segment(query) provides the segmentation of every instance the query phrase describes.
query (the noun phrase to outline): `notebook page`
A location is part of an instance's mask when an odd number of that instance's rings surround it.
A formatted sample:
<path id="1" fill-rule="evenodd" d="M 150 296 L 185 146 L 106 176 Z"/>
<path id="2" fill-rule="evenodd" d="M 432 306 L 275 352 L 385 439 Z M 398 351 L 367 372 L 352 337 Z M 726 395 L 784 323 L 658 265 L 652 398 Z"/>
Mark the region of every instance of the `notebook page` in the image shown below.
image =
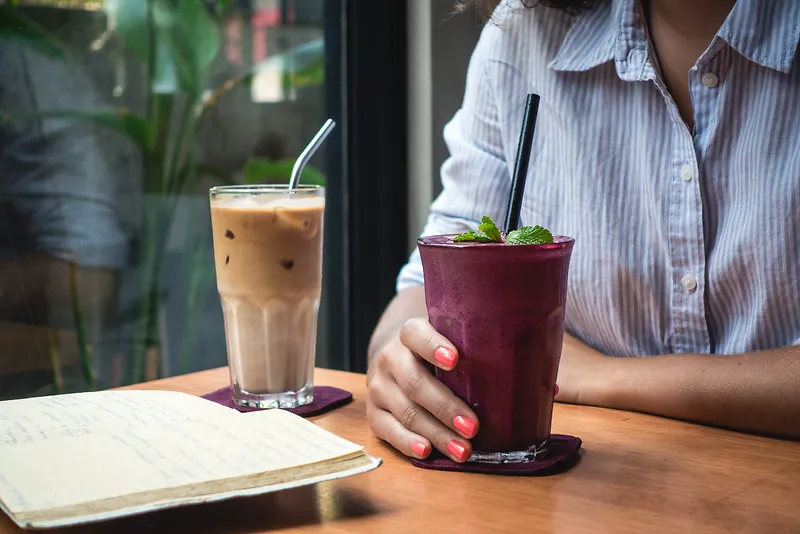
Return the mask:
<path id="1" fill-rule="evenodd" d="M 311 422 L 289 412 L 281 410 L 265 410 L 247 413 L 236 419 L 228 421 L 229 428 L 236 430 L 238 436 L 246 436 L 254 442 L 265 442 L 279 444 L 292 449 L 286 453 L 293 457 L 301 457 L 305 459 L 304 463 L 310 463 L 319 459 L 332 458 L 349 455 L 364 450 L 361 446 L 355 444 L 321 428 Z M 270 462 L 278 447 L 255 451 L 248 461 Z"/>
<path id="2" fill-rule="evenodd" d="M 321 461 L 360 450 L 358 446 L 337 438 L 331 438 L 322 430 L 292 414 L 274 410 L 245 415 L 200 398 L 172 392 L 128 391 L 69 395 L 0 403 L 0 499 L 12 513 L 27 512 L 77 504 L 170 487 L 248 475 Z"/>

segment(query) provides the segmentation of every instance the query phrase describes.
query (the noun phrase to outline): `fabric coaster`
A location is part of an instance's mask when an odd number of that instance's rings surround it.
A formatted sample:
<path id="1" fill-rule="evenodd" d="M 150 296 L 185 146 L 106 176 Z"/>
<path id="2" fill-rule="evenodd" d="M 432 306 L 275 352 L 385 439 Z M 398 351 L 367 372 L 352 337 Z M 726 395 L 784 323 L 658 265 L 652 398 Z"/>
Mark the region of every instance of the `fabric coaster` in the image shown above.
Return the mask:
<path id="1" fill-rule="evenodd" d="M 285 410 L 303 417 L 309 417 L 321 414 L 336 408 L 347 404 L 352 401 L 353 396 L 350 392 L 338 388 L 326 386 L 314 386 L 314 400 L 309 404 Z M 235 406 L 230 387 L 228 386 L 202 396 L 202 398 L 212 401 L 227 407 L 236 409 L 241 412 L 249 412 L 261 410 L 259 408 L 255 408 L 243 406 Z"/>
<path id="2" fill-rule="evenodd" d="M 567 470 L 577 463 L 582 442 L 580 438 L 566 435 L 551 434 L 545 455 L 541 460 L 536 460 L 531 462 L 498 464 L 484 463 L 458 463 L 446 457 L 437 451 L 425 460 L 412 459 L 412 464 L 420 468 L 447 471 L 470 472 L 488 474 L 526 476 L 543 476 L 556 474 Z"/>

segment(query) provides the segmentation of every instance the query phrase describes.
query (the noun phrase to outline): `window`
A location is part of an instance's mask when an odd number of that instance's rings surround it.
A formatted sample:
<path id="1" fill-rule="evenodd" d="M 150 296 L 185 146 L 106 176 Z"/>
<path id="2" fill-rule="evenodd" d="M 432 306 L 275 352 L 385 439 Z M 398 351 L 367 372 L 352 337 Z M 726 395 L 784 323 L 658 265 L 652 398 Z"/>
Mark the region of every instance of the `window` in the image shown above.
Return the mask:
<path id="1" fill-rule="evenodd" d="M 318 337 L 319 366 L 364 371 L 369 333 L 393 291 L 394 278 L 406 255 L 405 94 L 405 7 L 403 2 L 371 7 L 340 0 L 23 0 L 16 5 L 0 2 L 0 324 L 0 398 L 99 389 L 226 365 L 226 350 L 222 314 L 216 290 L 207 188 L 224 183 L 287 182 L 294 159 L 328 116 L 339 125 L 308 167 L 302 179 L 326 184 L 327 196 L 322 307 Z"/>

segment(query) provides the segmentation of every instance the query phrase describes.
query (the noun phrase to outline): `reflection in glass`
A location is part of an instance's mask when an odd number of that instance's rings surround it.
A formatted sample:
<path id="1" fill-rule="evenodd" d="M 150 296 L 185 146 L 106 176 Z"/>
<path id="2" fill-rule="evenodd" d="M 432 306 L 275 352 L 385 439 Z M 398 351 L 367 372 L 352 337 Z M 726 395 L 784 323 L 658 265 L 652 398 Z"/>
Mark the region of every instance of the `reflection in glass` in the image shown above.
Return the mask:
<path id="1" fill-rule="evenodd" d="M 65 1 L 53 0 L 0 5 L 0 222 L 0 398 L 104 388 L 226 364 L 222 314 L 216 293 L 207 190 L 215 184 L 286 182 L 296 156 L 324 119 L 324 51 L 320 1 L 199 1 L 145 0 Z M 318 155 L 303 175 L 303 183 L 325 185 L 326 172 Z"/>

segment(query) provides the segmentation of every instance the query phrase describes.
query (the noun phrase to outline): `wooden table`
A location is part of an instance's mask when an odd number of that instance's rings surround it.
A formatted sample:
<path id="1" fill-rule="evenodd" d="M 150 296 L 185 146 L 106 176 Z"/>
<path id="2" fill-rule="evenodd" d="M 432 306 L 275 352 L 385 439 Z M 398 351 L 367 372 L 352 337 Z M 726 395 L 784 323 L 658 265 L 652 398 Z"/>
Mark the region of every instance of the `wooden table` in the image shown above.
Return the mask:
<path id="1" fill-rule="evenodd" d="M 507 532 L 609 533 L 700 532 L 707 534 L 730 532 L 800 533 L 800 443 L 762 438 L 633 413 L 556 404 L 552 431 L 577 435 L 585 441 L 581 460 L 571 471 L 555 476 L 538 478 L 506 477 L 421 470 L 371 435 L 365 420 L 365 376 L 318 369 L 315 382 L 347 388 L 356 397 L 352 404 L 313 419 L 315 423 L 350 440 L 365 445 L 370 454 L 383 457 L 385 463 L 375 471 L 342 480 L 258 497 L 167 511 L 64 531 L 79 533 L 175 532 L 200 533 L 238 533 L 271 531 L 328 533 Z M 226 385 L 229 376 L 225 368 L 137 385 L 139 389 L 175 390 L 200 395 Z M 19 532 L 4 515 L 0 519 L 0 534 Z"/>

